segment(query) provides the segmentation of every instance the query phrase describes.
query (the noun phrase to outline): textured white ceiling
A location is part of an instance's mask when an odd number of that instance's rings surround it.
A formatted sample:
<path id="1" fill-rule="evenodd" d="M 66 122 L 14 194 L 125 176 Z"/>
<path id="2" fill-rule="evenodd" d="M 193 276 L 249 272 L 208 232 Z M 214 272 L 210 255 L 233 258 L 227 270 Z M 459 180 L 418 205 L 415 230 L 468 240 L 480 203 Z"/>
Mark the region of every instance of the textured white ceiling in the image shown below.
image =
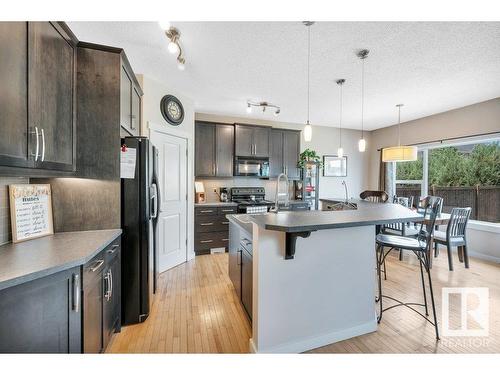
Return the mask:
<path id="1" fill-rule="evenodd" d="M 365 64 L 365 129 L 374 129 L 391 125 L 398 121 L 395 104 L 404 103 L 402 122 L 486 100 L 500 96 L 500 22 L 320 22 L 311 26 L 311 123 L 315 125 L 339 126 L 339 92 L 334 80 L 345 77 L 343 127 L 360 129 L 361 85 L 361 64 L 354 52 L 361 48 L 369 48 L 370 54 Z M 246 117 L 246 100 L 264 100 L 281 106 L 280 121 L 302 123 L 306 121 L 307 29 L 301 22 L 177 22 L 172 24 L 179 28 L 187 62 L 185 72 L 177 69 L 175 59 L 166 49 L 167 40 L 156 22 L 68 22 L 70 26 L 80 40 L 110 45 L 124 48 L 135 71 L 149 76 L 194 99 L 196 111 Z M 271 113 L 253 112 L 250 117 L 274 119 Z"/>

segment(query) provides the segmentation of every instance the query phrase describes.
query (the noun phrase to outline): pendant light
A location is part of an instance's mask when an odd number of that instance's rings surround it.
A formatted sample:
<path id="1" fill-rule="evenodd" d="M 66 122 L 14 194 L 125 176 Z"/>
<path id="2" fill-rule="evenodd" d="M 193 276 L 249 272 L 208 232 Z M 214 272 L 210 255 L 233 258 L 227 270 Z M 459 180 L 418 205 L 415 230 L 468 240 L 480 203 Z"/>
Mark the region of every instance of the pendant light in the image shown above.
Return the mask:
<path id="1" fill-rule="evenodd" d="M 358 143 L 358 148 L 359 152 L 365 152 L 366 148 L 366 142 L 364 138 L 364 62 L 367 57 L 368 57 L 369 50 L 365 49 L 361 50 L 357 53 L 358 58 L 361 60 L 362 64 L 361 88 L 361 138 Z"/>
<path id="2" fill-rule="evenodd" d="M 310 48 L 310 26 L 315 23 L 312 21 L 304 21 L 303 24 L 307 27 L 308 31 L 308 46 L 307 69 L 307 120 L 306 125 L 304 128 L 304 138 L 305 142 L 310 142 L 312 139 L 312 127 L 309 122 L 310 106 Z"/>
<path id="3" fill-rule="evenodd" d="M 382 148 L 382 162 L 396 162 L 413 161 L 417 160 L 417 146 L 401 146 L 400 135 L 401 111 L 401 107 L 405 104 L 397 104 L 396 106 L 398 109 L 398 146 L 386 148 Z"/>
<path id="4" fill-rule="evenodd" d="M 340 106 L 339 115 L 340 118 L 339 123 L 339 147 L 337 151 L 337 155 L 340 159 L 341 158 L 343 157 L 344 153 L 342 146 L 342 117 L 343 97 L 343 84 L 345 83 L 345 79 L 340 79 L 336 81 L 340 88 Z"/>

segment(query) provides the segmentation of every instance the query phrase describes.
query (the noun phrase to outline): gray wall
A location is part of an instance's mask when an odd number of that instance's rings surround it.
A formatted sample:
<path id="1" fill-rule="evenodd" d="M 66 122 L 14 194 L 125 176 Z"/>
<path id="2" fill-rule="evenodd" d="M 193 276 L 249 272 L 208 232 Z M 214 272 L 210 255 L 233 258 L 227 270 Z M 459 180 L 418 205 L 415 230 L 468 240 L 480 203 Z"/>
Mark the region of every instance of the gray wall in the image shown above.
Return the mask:
<path id="1" fill-rule="evenodd" d="M 11 232 L 10 215 L 9 202 L 8 185 L 13 184 L 24 184 L 29 183 L 29 179 L 22 177 L 0 177 L 0 245 L 11 241 Z"/>

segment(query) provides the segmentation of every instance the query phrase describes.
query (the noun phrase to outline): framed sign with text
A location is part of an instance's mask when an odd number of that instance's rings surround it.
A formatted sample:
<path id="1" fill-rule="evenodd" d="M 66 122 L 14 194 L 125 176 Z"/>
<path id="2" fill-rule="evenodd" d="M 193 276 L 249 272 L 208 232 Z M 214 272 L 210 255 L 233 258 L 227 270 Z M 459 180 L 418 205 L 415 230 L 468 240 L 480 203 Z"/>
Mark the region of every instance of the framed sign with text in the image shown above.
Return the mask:
<path id="1" fill-rule="evenodd" d="M 52 212 L 51 189 L 50 184 L 21 184 L 17 185 L 9 185 L 9 190 L 12 232 L 12 241 L 15 243 L 52 234 L 53 234 L 53 217 Z"/>

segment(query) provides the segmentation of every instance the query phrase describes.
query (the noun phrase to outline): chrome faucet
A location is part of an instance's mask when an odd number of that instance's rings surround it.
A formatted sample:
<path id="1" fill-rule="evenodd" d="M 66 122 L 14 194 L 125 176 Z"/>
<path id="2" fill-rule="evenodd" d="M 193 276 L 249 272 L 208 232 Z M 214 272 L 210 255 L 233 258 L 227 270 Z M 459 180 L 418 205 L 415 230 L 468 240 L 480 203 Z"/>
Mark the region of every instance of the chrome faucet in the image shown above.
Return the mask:
<path id="1" fill-rule="evenodd" d="M 345 203 L 348 203 L 349 201 L 348 189 L 347 184 L 345 180 L 342 180 L 342 185 L 344 186 L 345 194 Z"/>
<path id="2" fill-rule="evenodd" d="M 284 208 L 289 206 L 289 181 L 287 175 L 283 173 L 282 173 L 278 176 L 276 185 L 275 204 L 274 208 L 271 211 L 275 213 L 279 213 L 279 207 L 280 203 L 283 203 Z M 281 184 L 282 186 L 282 181 L 284 178 L 284 192 L 283 190 Z M 280 199 L 280 198 L 284 198 L 285 199 Z"/>

